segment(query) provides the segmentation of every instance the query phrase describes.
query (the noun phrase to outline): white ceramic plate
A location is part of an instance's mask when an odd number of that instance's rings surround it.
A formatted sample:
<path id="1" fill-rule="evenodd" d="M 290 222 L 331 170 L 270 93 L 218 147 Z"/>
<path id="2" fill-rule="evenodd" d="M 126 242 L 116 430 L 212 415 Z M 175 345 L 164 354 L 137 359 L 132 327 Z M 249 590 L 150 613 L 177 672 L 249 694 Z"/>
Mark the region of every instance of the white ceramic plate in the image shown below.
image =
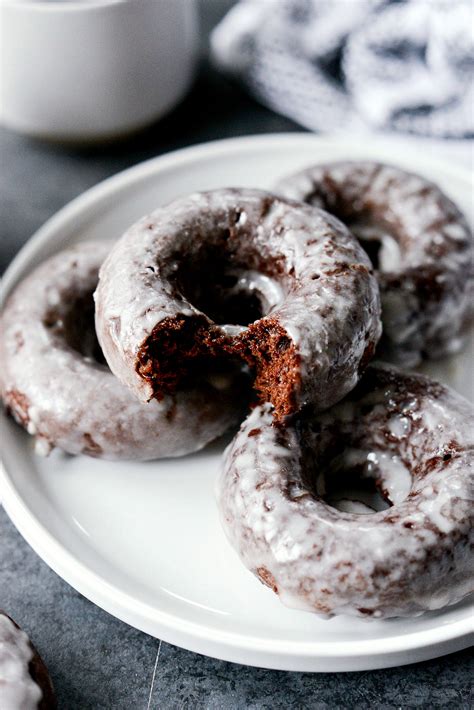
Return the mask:
<path id="1" fill-rule="evenodd" d="M 420 661 L 467 647 L 473 633 L 472 606 L 467 602 L 411 620 L 367 621 L 339 617 L 327 620 L 286 608 L 243 567 L 222 534 L 214 501 L 214 483 L 223 444 L 215 444 L 202 453 L 181 459 L 149 463 L 111 463 L 56 453 L 44 460 L 33 455 L 30 438 L 11 421 L 3 421 L 4 468 L 0 480 L 4 506 L 20 532 L 46 563 L 77 590 L 115 616 L 155 636 L 197 652 L 232 661 L 272 668 L 305 671 L 330 671 L 371 669 Z M 6 292 L 40 260 L 77 240 L 119 236 L 129 224 L 158 205 L 189 191 L 227 186 L 270 187 L 278 177 L 314 161 L 371 156 L 411 168 L 437 181 L 467 213 L 472 207 L 468 172 L 413 155 L 413 151 L 374 142 L 349 142 L 306 135 L 275 135 L 222 141 L 187 149 L 147 162 L 117 175 L 85 193 L 53 217 L 28 243 L 14 261 L 3 280 Z M 465 355 L 438 368 L 438 375 L 465 393 L 472 384 Z"/>

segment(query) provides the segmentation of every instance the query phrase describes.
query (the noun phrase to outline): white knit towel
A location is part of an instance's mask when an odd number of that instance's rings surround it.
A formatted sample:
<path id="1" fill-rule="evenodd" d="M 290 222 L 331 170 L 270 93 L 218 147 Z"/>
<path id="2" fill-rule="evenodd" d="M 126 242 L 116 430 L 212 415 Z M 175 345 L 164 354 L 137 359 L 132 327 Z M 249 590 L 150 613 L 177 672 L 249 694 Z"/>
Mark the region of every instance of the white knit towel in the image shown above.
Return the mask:
<path id="1" fill-rule="evenodd" d="M 240 78 L 261 102 L 312 130 L 327 131 L 370 128 L 399 131 L 442 137 L 466 137 L 474 135 L 474 52 L 473 7 L 470 0 L 408 0 L 394 3 L 387 0 L 239 0 L 214 31 L 211 38 L 212 55 L 218 66 Z"/>

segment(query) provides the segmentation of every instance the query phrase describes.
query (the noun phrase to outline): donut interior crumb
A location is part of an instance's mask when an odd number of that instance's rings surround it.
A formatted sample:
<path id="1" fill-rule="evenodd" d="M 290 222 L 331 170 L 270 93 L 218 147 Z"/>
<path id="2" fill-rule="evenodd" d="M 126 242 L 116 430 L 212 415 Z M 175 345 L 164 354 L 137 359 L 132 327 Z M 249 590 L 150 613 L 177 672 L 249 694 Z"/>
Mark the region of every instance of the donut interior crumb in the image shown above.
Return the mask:
<path id="1" fill-rule="evenodd" d="M 254 387 L 257 392 L 261 402 L 269 401 L 274 405 L 276 419 L 281 420 L 285 417 L 294 413 L 297 408 L 296 397 L 300 384 L 300 358 L 291 340 L 285 330 L 276 320 L 269 317 L 252 324 L 242 336 L 237 346 L 245 360 L 255 370 L 255 378 Z"/>
<path id="2" fill-rule="evenodd" d="M 158 324 L 138 353 L 137 372 L 152 385 L 154 398 L 160 399 L 191 382 L 205 377 L 211 373 L 227 371 L 237 363 L 246 364 L 255 378 L 254 387 L 260 401 L 269 401 L 274 405 L 276 418 L 280 420 L 296 411 L 296 393 L 300 387 L 299 356 L 285 330 L 271 317 L 255 321 L 239 338 L 232 340 L 223 337 L 218 329 L 201 316 L 186 317 L 178 316 L 165 319 Z"/>
<path id="3" fill-rule="evenodd" d="M 204 376 L 208 372 L 217 370 L 223 360 L 223 352 L 219 353 L 212 329 L 204 316 L 196 316 L 190 317 L 176 316 L 164 319 L 157 325 L 139 350 L 136 368 L 140 376 L 151 384 L 154 398 L 161 399 L 168 394 L 173 394 L 180 386 L 185 386 L 188 381 Z"/>

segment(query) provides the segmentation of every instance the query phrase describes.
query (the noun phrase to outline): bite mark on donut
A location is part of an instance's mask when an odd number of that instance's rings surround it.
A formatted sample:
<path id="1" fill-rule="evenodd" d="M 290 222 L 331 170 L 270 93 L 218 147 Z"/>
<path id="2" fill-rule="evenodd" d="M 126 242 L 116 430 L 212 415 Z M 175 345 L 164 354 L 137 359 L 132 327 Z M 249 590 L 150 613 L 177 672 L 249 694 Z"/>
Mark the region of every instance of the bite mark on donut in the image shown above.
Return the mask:
<path id="1" fill-rule="evenodd" d="M 177 316 L 164 319 L 153 329 L 151 334 L 144 342 L 138 353 L 136 368 L 137 373 L 152 386 L 154 398 L 161 400 L 166 394 L 174 394 L 177 388 L 193 375 L 198 376 L 209 364 L 210 358 L 215 366 L 215 359 L 218 355 L 216 339 L 208 322 L 204 316 L 195 316 L 191 317 Z"/>
<path id="2" fill-rule="evenodd" d="M 281 421 L 287 416 L 294 413 L 297 407 L 296 396 L 299 390 L 301 377 L 300 370 L 300 357 L 286 330 L 273 318 L 264 318 L 249 327 L 240 340 L 240 347 L 243 357 L 256 372 L 254 386 L 262 402 L 270 401 L 274 406 L 276 419 Z"/>
<path id="3" fill-rule="evenodd" d="M 276 319 L 264 318 L 251 325 L 240 338 L 230 341 L 221 335 L 218 329 L 203 316 L 165 318 L 154 329 L 139 351 L 136 368 L 137 373 L 152 386 L 154 398 L 159 400 L 191 381 L 206 377 L 206 372 L 229 368 L 229 357 L 245 362 L 255 374 L 254 387 L 261 401 L 270 401 L 274 406 L 276 419 L 282 420 L 297 409 L 296 397 L 300 384 L 300 358 L 293 343 L 285 330 Z"/>

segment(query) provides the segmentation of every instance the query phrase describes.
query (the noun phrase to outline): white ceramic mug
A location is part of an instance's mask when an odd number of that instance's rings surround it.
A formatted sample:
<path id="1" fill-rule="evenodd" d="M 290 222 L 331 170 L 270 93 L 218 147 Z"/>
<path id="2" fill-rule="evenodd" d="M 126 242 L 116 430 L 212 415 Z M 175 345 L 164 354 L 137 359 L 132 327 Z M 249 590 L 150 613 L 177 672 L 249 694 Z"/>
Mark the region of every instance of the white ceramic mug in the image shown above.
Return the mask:
<path id="1" fill-rule="evenodd" d="M 0 0 L 1 15 L 0 32 L 1 83 L 0 115 L 5 125 L 23 133 L 58 141 L 87 141 L 116 138 L 145 126 L 165 114 L 180 100 L 190 85 L 194 70 L 197 51 L 197 18 L 195 0 Z"/>

